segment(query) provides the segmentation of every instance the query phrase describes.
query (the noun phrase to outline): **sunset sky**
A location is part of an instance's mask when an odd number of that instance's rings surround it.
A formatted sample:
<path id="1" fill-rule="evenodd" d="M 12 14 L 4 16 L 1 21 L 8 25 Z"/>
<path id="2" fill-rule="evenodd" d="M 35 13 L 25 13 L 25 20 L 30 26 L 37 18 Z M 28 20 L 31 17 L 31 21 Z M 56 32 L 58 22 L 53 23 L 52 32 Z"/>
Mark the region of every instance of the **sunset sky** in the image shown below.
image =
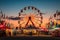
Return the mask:
<path id="1" fill-rule="evenodd" d="M 33 6 L 37 8 L 42 12 L 48 14 L 56 13 L 54 12 L 57 10 L 59 10 L 60 12 L 60 0 L 0 0 L 0 10 L 2 10 L 4 14 L 5 13 L 7 15 L 14 16 L 18 16 L 19 11 L 26 6 Z"/>
<path id="2" fill-rule="evenodd" d="M 45 23 L 48 19 L 46 18 L 48 18 L 53 14 L 57 11 L 55 10 L 59 10 L 60 12 L 60 0 L 0 0 L 0 12 L 2 9 L 3 13 L 4 13 L 9 16 L 18 16 L 19 11 L 23 8 L 29 6 L 33 6 L 40 10 L 42 13 L 46 13 L 45 14 L 44 16 L 43 14 Z"/>

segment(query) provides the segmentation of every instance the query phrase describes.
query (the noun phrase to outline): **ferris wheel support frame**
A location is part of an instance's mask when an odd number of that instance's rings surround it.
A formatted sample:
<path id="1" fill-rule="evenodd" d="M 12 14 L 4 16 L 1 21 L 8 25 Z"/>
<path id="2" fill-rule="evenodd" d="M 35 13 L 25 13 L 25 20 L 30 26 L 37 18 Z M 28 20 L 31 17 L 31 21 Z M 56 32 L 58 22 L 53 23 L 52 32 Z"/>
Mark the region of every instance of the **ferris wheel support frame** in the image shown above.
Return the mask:
<path id="1" fill-rule="evenodd" d="M 41 26 L 42 22 L 43 19 L 42 14 L 44 13 L 41 13 L 39 9 L 38 9 L 33 6 L 27 6 L 29 7 L 24 7 L 24 8 L 20 10 L 19 15 L 19 16 L 23 15 L 24 14 L 20 14 L 28 9 L 29 10 L 30 9 L 35 10 L 39 13 L 37 14 L 41 16 L 40 18 L 41 18 L 40 22 L 41 22 L 39 25 Z M 25 13 L 25 15 L 26 15 L 26 14 Z M 20 17 L 20 18 L 21 18 L 22 17 Z M 28 20 L 29 20 L 29 19 L 28 18 Z"/>

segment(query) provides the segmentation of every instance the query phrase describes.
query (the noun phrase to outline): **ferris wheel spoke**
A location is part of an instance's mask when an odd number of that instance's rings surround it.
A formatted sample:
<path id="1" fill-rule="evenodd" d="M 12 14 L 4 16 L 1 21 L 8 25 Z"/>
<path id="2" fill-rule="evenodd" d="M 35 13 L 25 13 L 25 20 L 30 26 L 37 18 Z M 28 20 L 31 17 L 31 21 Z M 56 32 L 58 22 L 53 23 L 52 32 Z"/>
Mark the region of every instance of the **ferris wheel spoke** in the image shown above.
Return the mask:
<path id="1" fill-rule="evenodd" d="M 40 22 L 41 18 L 36 18 L 33 20 L 39 20 Z"/>
<path id="2" fill-rule="evenodd" d="M 42 20 L 34 20 L 41 23 L 42 23 Z"/>
<path id="3" fill-rule="evenodd" d="M 38 22 L 34 21 L 34 23 L 39 24 Z"/>
<path id="4" fill-rule="evenodd" d="M 27 16 L 19 16 L 21 21 L 23 21 L 23 19 Z"/>
<path id="5" fill-rule="evenodd" d="M 37 23 L 41 21 L 34 20 L 34 22 L 38 22 Z"/>
<path id="6" fill-rule="evenodd" d="M 37 18 L 40 18 L 42 16 L 38 15 L 35 14 L 34 16 Z"/>
<path id="7" fill-rule="evenodd" d="M 21 24 L 21 25 L 25 23 L 25 22 L 19 24 Z"/>
<path id="8" fill-rule="evenodd" d="M 36 21 L 40 21 L 42 20 L 38 20 Z"/>
<path id="9" fill-rule="evenodd" d="M 34 16 L 34 17 L 39 18 L 41 18 L 41 16 L 35 15 Z"/>
<path id="10" fill-rule="evenodd" d="M 40 17 L 35 17 L 38 18 L 42 18 Z"/>
<path id="11" fill-rule="evenodd" d="M 35 20 L 41 22 L 43 20 L 39 19 L 41 20 Z"/>

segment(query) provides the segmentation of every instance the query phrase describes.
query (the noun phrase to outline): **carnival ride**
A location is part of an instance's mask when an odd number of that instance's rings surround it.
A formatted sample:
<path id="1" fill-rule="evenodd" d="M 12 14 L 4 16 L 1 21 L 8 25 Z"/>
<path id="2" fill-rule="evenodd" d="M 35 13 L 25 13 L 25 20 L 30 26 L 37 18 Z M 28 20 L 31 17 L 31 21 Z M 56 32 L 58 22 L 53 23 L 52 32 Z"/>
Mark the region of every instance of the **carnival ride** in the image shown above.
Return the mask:
<path id="1" fill-rule="evenodd" d="M 19 26 L 14 27 L 16 28 L 12 27 L 14 28 L 10 27 L 14 25 L 11 25 L 13 24 L 7 23 L 6 22 L 2 24 L 4 25 L 1 27 L 2 23 L 0 26 L 0 31 L 1 29 L 5 31 L 3 32 L 6 32 L 7 36 L 13 36 L 17 34 L 22 34 L 26 35 L 27 34 L 32 35 L 36 34 L 34 35 L 51 35 L 52 34 L 53 36 L 53 31 L 57 30 L 55 29 L 60 30 L 60 25 L 59 27 L 60 23 L 59 25 L 56 21 L 60 20 L 60 18 L 56 19 L 58 18 L 56 17 L 60 15 L 60 12 L 56 12 L 53 16 L 54 17 L 50 16 L 49 21 L 51 22 L 47 23 L 46 27 L 47 26 L 46 28 L 41 28 L 41 24 L 43 23 L 43 19 L 44 17 L 42 16 L 46 13 L 40 13 L 42 12 L 38 9 L 32 6 L 27 6 L 29 7 L 25 7 L 19 11 L 21 12 L 17 13 L 19 14 L 18 17 L 6 17 L 5 19 L 5 14 L 0 16 L 2 17 L 2 19 L 14 20 L 18 20 L 17 21 L 19 25 Z M 2 21 L 0 22 L 1 24 L 2 22 Z M 2 14 L 2 11 L 1 12 Z M 53 21 L 52 22 L 52 20 L 53 20 Z M 5 21 L 3 21 L 3 22 L 4 22 Z M 58 28 L 57 29 L 57 27 L 58 27 Z"/>
<path id="2" fill-rule="evenodd" d="M 36 34 L 36 29 L 39 29 L 40 28 L 43 21 L 42 21 L 43 20 L 43 17 L 42 14 L 45 14 L 40 12 L 41 11 L 34 7 L 33 6 L 24 7 L 23 9 L 21 9 L 21 11 L 19 13 L 20 20 L 18 21 L 18 24 L 19 24 L 19 29 L 22 29 L 23 33 L 26 33 L 26 30 L 27 30 L 27 32 L 29 33 L 29 32 L 35 31 Z M 32 12 L 28 12 L 28 14 L 25 11 L 28 11 L 28 10 Z M 26 21 L 24 21 L 26 17 L 27 20 Z M 23 28 L 22 24 L 25 24 Z M 21 21 L 23 21 L 21 24 Z M 38 26 L 35 25 L 38 24 Z M 23 19 L 21 20 L 21 19 Z M 30 24 L 29 23 L 30 22 Z M 32 11 L 31 10 L 32 10 Z"/>

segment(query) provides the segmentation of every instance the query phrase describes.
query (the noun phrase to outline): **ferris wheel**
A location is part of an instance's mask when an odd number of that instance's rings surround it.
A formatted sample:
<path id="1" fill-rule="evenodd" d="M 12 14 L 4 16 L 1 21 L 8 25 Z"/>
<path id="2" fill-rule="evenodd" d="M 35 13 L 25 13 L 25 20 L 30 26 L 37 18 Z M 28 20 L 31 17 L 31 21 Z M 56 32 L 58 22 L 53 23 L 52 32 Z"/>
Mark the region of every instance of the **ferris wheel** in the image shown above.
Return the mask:
<path id="1" fill-rule="evenodd" d="M 20 25 L 21 27 L 24 23 L 25 25 L 24 24 L 25 28 L 29 23 L 29 20 L 32 24 L 32 25 L 36 26 L 36 23 L 40 28 L 41 26 L 41 25 L 43 22 L 43 18 L 42 14 L 43 14 L 45 13 L 41 13 L 39 9 L 38 9 L 33 6 L 27 6 L 29 7 L 24 7 L 24 8 L 20 10 L 19 15 L 20 19 L 21 18 L 23 19 L 18 21 L 18 22 Z M 22 20 L 22 24 L 21 22 Z"/>

